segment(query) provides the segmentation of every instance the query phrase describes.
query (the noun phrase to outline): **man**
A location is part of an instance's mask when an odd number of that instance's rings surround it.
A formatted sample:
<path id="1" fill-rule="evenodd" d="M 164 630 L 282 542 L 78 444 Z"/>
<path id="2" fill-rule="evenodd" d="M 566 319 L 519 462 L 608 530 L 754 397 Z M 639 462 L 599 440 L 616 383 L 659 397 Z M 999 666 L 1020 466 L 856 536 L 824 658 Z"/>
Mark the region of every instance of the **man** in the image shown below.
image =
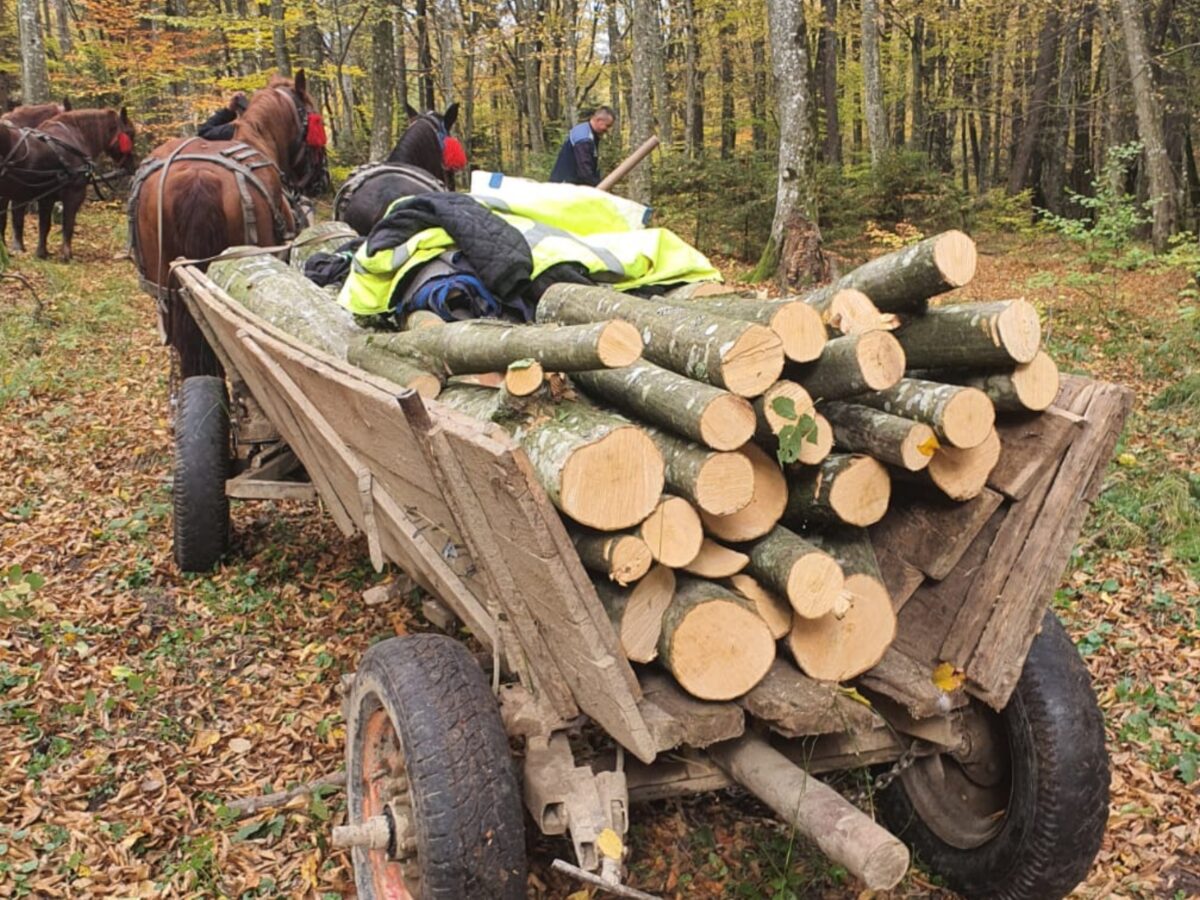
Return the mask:
<path id="1" fill-rule="evenodd" d="M 228 141 L 233 139 L 234 121 L 244 113 L 248 105 L 248 100 L 244 92 L 239 91 L 234 93 L 228 105 L 220 109 L 215 113 L 198 128 L 197 134 L 200 138 L 216 141 Z"/>
<path id="2" fill-rule="evenodd" d="M 590 118 L 571 129 L 561 147 L 549 180 L 555 182 L 595 186 L 601 181 L 598 161 L 598 144 L 600 139 L 615 123 L 615 114 L 609 106 L 600 106 L 592 114 Z"/>

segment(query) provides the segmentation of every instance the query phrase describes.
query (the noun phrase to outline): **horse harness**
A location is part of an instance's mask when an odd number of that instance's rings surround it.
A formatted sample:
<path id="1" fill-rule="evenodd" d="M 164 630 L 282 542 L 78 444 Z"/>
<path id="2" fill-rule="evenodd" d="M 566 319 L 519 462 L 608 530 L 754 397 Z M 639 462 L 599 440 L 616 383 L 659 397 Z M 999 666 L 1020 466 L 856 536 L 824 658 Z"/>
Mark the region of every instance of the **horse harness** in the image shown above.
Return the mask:
<path id="1" fill-rule="evenodd" d="M 96 188 L 97 195 L 101 200 L 94 162 L 88 154 L 64 140 L 37 128 L 17 126 L 5 120 L 0 120 L 0 126 L 18 132 L 19 138 L 0 162 L 0 177 L 9 176 L 40 194 L 22 203 L 26 206 L 54 193 L 72 183 L 89 182 Z M 52 151 L 61 166 L 61 171 L 50 171 L 17 165 L 27 160 L 27 144 L 31 139 L 39 141 Z M 68 160 L 69 155 L 75 158 L 75 163 Z M 119 132 L 116 142 L 124 132 Z"/>
<path id="2" fill-rule="evenodd" d="M 286 189 L 286 183 L 276 164 L 251 145 L 239 142 L 215 152 L 182 152 L 198 138 L 192 137 L 182 142 L 170 155 L 146 160 L 139 168 L 134 177 L 128 202 L 131 250 L 139 275 L 139 286 L 158 300 L 161 326 L 167 313 L 166 299 L 180 299 L 177 289 L 156 282 L 147 277 L 137 236 L 136 210 L 141 189 L 150 176 L 161 170 L 157 215 L 158 241 L 161 257 L 164 187 L 171 164 L 183 161 L 217 164 L 234 174 L 243 213 L 245 243 L 251 245 L 260 244 L 260 228 L 254 202 L 254 194 L 261 196 L 271 211 L 272 243 L 281 243 L 294 237 L 298 229 L 307 224 L 307 218 L 295 195 Z M 291 228 L 258 173 L 263 168 L 273 168 L 279 176 L 283 195 L 292 213 L 296 229 Z M 167 269 L 160 258 L 160 272 Z"/>
<path id="3" fill-rule="evenodd" d="M 361 165 L 352 170 L 347 179 L 339 189 L 334 198 L 333 211 L 334 218 L 340 220 L 344 211 L 356 193 L 368 182 L 380 176 L 392 174 L 401 175 L 424 187 L 430 192 L 445 192 L 445 186 L 443 182 L 422 168 L 407 164 L 382 162 Z"/>

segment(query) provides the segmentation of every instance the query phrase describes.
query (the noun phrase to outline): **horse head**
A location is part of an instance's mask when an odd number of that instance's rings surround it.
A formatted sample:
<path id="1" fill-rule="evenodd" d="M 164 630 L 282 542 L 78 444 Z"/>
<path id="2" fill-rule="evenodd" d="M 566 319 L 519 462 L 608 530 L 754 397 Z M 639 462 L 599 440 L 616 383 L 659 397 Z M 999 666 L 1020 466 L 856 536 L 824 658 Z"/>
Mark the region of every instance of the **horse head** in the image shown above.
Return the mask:
<path id="1" fill-rule="evenodd" d="M 113 122 L 111 136 L 106 139 L 105 150 L 119 168 L 128 173 L 132 174 L 136 168 L 136 157 L 134 151 L 136 132 L 135 125 L 128 115 L 127 108 L 122 106 L 119 112 L 112 115 Z M 113 113 L 112 109 L 107 112 Z"/>
<path id="2" fill-rule="evenodd" d="M 326 156 L 327 135 L 316 101 L 308 92 L 305 71 L 299 70 L 293 79 L 273 75 L 266 89 L 255 92 L 235 129 L 235 137 L 260 145 L 262 149 L 275 148 L 273 155 L 290 187 L 306 195 L 320 194 L 328 188 L 330 181 Z"/>
<path id="3" fill-rule="evenodd" d="M 451 103 L 442 114 L 432 110 L 422 114 L 406 103 L 409 124 L 386 161 L 390 163 L 414 165 L 443 180 L 448 190 L 454 190 L 453 173 L 466 167 L 467 159 L 461 143 L 449 133 L 456 122 L 459 108 L 458 103 Z"/>

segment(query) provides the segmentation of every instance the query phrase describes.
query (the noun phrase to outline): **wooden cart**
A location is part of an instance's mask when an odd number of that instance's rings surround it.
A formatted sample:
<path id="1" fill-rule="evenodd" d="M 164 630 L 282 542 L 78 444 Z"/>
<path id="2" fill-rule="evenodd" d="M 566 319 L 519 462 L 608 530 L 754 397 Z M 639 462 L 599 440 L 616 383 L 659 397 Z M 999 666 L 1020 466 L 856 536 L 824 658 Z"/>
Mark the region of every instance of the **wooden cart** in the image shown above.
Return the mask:
<path id="1" fill-rule="evenodd" d="M 876 804 L 888 826 L 953 886 L 969 896 L 1062 897 L 1085 875 L 1099 844 L 1107 813 L 1108 773 L 1102 721 L 1080 657 L 1048 608 L 1128 411 L 1131 395 L 1122 388 L 1071 377 L 1050 413 L 1003 426 L 1003 459 L 984 495 L 965 505 L 912 504 L 877 525 L 872 534 L 900 618 L 897 640 L 881 664 L 848 687 L 811 681 L 781 658 L 761 684 L 737 702 L 706 703 L 687 696 L 653 668 L 632 668 L 561 523 L 520 450 L 497 428 L 468 418 L 303 345 L 249 312 L 193 267 L 177 270 L 189 306 L 224 366 L 228 381 L 194 377 L 183 384 L 176 428 L 175 500 L 177 557 L 220 556 L 228 540 L 228 498 L 318 497 L 345 534 L 364 533 L 372 563 L 398 565 L 454 616 L 484 653 L 437 634 L 388 640 L 367 650 L 346 699 L 349 818 L 334 840 L 351 846 L 360 897 L 520 897 L 526 892 L 521 800 L 543 833 L 570 835 L 579 872 L 625 896 L 645 896 L 621 886 L 631 802 L 743 784 L 873 889 L 893 886 L 909 867 L 908 847 L 813 776 L 831 770 L 876 765 Z M 606 749 L 581 739 L 600 729 Z M 489 686 L 478 657 L 492 661 Z"/>

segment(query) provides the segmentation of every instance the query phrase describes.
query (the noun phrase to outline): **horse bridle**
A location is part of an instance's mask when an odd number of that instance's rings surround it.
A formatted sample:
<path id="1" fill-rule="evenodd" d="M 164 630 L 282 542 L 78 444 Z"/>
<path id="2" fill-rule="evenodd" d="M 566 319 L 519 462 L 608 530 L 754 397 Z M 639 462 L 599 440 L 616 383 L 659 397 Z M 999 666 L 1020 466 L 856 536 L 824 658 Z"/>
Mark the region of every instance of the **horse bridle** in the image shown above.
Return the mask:
<path id="1" fill-rule="evenodd" d="M 320 194 L 328 185 L 328 173 L 323 161 L 323 153 L 319 156 L 314 152 L 316 148 L 309 145 L 309 133 L 310 114 L 316 110 L 309 110 L 299 92 L 293 88 L 276 87 L 275 90 L 290 100 L 295 111 L 298 128 L 298 136 L 289 150 L 289 169 L 293 172 L 305 172 L 304 177 L 297 176 L 297 182 L 292 186 L 299 192 L 311 191 Z"/>

